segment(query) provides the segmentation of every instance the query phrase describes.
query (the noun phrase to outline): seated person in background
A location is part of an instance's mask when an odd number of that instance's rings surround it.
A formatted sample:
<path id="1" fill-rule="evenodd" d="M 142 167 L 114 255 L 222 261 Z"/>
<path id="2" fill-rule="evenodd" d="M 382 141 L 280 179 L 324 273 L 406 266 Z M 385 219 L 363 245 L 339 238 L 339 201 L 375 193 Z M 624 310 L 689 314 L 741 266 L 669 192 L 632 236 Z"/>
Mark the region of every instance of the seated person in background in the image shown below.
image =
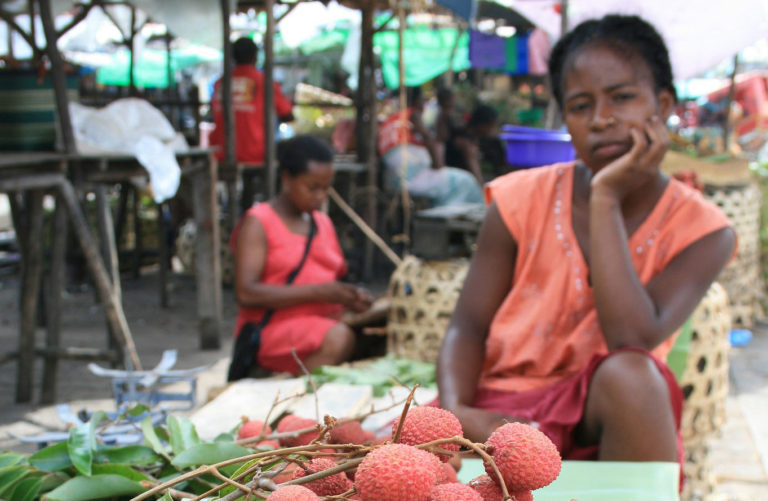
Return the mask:
<path id="1" fill-rule="evenodd" d="M 236 162 L 260 165 L 264 164 L 265 147 L 264 142 L 265 127 L 264 100 L 264 74 L 255 68 L 258 50 L 252 39 L 243 37 L 234 42 L 232 46 L 232 55 L 236 65 L 232 71 L 232 104 L 235 116 L 235 132 Z M 225 157 L 224 123 L 221 92 L 221 79 L 215 83 L 212 106 L 215 128 L 211 133 L 210 144 L 217 147 L 216 156 L 221 163 Z M 292 104 L 283 94 L 279 84 L 274 83 L 274 105 L 278 119 L 282 121 L 293 121 Z"/>
<path id="2" fill-rule="evenodd" d="M 269 371 L 299 373 L 299 368 L 292 355 L 293 349 L 309 371 L 321 365 L 333 365 L 347 360 L 353 353 L 355 337 L 353 331 L 338 319 L 345 310 L 365 311 L 371 304 L 371 297 L 361 289 L 339 281 L 346 273 L 346 265 L 332 221 L 319 210 L 324 202 L 333 179 L 332 152 L 322 141 L 310 136 L 297 136 L 278 144 L 278 158 L 282 189 L 275 198 L 255 205 L 244 214 L 233 232 L 230 243 L 235 257 L 235 293 L 239 307 L 234 336 L 243 335 L 259 323 L 267 310 L 275 310 L 269 321 L 263 328 L 257 359 L 258 366 Z M 291 285 L 286 285 L 287 276 L 295 270 L 302 259 L 311 225 L 314 225 L 314 237 L 303 265 Z"/>
<path id="3" fill-rule="evenodd" d="M 444 144 L 449 140 L 452 130 L 457 126 L 455 116 L 455 101 L 453 91 L 449 88 L 444 87 L 439 90 L 436 95 L 439 111 L 435 123 L 435 136 L 437 141 Z"/>
<path id="4" fill-rule="evenodd" d="M 477 249 L 441 349 L 438 365 L 440 404 L 460 418 L 466 436 L 479 443 L 505 421 L 533 422 L 556 443 L 564 459 L 594 459 L 618 461 L 680 461 L 679 432 L 683 395 L 665 361 L 680 326 L 685 322 L 735 250 L 735 235 L 726 217 L 694 190 L 665 175 L 658 167 L 670 144 L 665 124 L 676 100 L 668 52 L 661 37 L 652 26 L 637 17 L 612 15 L 580 24 L 557 43 L 548 62 L 553 89 L 579 160 L 515 172 L 498 178 L 487 185 L 488 212 L 479 235 Z"/>
<path id="5" fill-rule="evenodd" d="M 434 206 L 482 202 L 482 191 L 477 181 L 467 172 L 459 169 L 442 166 L 442 153 L 437 142 L 433 139 L 421 120 L 424 105 L 420 88 L 412 87 L 408 89 L 408 108 L 394 113 L 379 127 L 378 142 L 378 149 L 384 164 L 384 186 L 389 191 L 399 190 L 403 164 L 405 165 L 405 177 L 408 183 L 408 190 L 412 195 L 428 197 Z"/>
<path id="6" fill-rule="evenodd" d="M 495 141 L 497 149 L 501 147 L 498 139 L 497 126 L 498 114 L 493 108 L 487 105 L 481 104 L 474 109 L 466 125 L 462 127 L 454 127 L 450 130 L 448 138 L 445 142 L 445 154 L 444 161 L 445 165 L 467 170 L 475 176 L 479 183 L 485 183 L 481 165 L 482 160 L 492 160 L 492 168 L 494 177 L 501 171 L 506 164 L 503 152 L 500 158 L 497 151 L 493 151 Z"/>

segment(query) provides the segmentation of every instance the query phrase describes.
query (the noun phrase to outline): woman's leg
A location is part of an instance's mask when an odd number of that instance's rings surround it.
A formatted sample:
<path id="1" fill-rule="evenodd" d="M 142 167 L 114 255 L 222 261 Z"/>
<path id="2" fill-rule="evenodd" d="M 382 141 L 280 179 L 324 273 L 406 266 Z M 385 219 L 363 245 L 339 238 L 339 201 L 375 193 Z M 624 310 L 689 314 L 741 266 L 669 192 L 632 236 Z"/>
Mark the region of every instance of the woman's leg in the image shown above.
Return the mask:
<path id="1" fill-rule="evenodd" d="M 308 356 L 303 362 L 307 369 L 311 372 L 313 369 L 322 365 L 336 365 L 349 359 L 352 355 L 355 345 L 355 335 L 353 330 L 345 324 L 341 323 L 336 323 L 327 332 L 319 349 Z"/>
<path id="2" fill-rule="evenodd" d="M 676 426 L 667 382 L 655 363 L 649 356 L 633 351 L 624 351 L 610 356 L 597 368 L 591 380 L 583 417 L 577 429 L 577 442 L 584 445 L 599 444 L 599 459 L 615 461 L 669 461 L 674 462 L 678 460 Z"/>

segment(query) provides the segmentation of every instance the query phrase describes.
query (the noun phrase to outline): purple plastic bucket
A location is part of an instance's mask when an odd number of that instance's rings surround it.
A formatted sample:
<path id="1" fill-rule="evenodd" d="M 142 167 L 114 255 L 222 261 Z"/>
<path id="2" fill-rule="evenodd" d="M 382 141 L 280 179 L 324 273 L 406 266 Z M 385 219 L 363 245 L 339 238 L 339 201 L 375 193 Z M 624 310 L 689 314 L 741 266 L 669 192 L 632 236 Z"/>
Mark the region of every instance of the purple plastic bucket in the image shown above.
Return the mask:
<path id="1" fill-rule="evenodd" d="M 500 138 L 506 145 L 507 163 L 518 168 L 527 168 L 574 160 L 576 156 L 570 141 L 569 133 L 540 129 L 534 129 L 538 132 L 502 132 Z"/>

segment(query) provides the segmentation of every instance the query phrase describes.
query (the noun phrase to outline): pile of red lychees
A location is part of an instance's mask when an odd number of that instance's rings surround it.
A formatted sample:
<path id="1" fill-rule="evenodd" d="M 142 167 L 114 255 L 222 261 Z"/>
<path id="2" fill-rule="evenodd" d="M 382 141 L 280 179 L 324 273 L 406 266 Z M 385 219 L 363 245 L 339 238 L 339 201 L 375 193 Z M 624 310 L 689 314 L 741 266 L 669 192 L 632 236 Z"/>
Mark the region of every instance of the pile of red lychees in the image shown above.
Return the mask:
<path id="1" fill-rule="evenodd" d="M 486 473 L 465 484 L 458 483 L 455 469 L 447 462 L 461 449 L 458 443 L 441 443 L 436 454 L 415 446 L 442 439 L 463 438 L 462 428 L 457 418 L 448 411 L 434 407 L 424 406 L 410 409 L 401 428 L 398 443 L 392 443 L 390 436 L 377 440 L 373 434 L 363 430 L 358 421 L 348 421 L 334 427 L 328 435 L 327 443 L 368 445 L 372 446 L 354 471 L 340 471 L 301 485 L 283 485 L 268 496 L 267 501 L 305 501 L 320 500 L 325 496 L 338 496 L 349 492 L 349 499 L 367 501 L 503 501 L 502 481 L 514 501 L 533 501 L 532 491 L 548 485 L 558 477 L 561 467 L 559 451 L 546 435 L 527 424 L 507 423 L 495 430 L 483 446 L 484 450 L 493 460 L 501 478 L 489 462 L 485 461 Z M 315 458 L 292 468 L 274 482 L 283 482 L 337 467 L 337 461 L 329 456 Z M 313 427 L 315 421 L 290 415 L 282 419 L 277 426 L 278 434 Z M 263 423 L 254 420 L 241 426 L 240 437 L 267 435 L 271 430 Z M 291 447 L 309 444 L 317 437 L 318 431 L 313 431 L 288 439 L 280 439 L 280 446 Z M 391 428 L 395 434 L 399 424 L 399 418 Z M 274 445 L 270 442 L 257 445 Z"/>

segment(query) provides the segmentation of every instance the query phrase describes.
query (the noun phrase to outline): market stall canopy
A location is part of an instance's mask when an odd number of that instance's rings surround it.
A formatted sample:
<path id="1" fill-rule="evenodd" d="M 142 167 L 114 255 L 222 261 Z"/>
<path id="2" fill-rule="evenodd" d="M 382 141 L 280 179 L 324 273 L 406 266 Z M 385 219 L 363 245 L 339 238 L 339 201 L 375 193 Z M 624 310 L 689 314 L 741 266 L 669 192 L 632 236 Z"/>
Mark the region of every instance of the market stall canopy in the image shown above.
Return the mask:
<path id="1" fill-rule="evenodd" d="M 569 0 L 568 24 L 572 27 L 584 20 L 601 16 L 610 13 L 634 14 L 642 17 L 654 24 L 664 37 L 669 49 L 676 81 L 698 75 L 759 40 L 768 36 L 768 2 L 764 0 L 692 0 L 628 2 L 624 0 Z M 496 0 L 514 9 L 555 38 L 560 36 L 561 17 L 559 13 L 560 0 Z"/>

